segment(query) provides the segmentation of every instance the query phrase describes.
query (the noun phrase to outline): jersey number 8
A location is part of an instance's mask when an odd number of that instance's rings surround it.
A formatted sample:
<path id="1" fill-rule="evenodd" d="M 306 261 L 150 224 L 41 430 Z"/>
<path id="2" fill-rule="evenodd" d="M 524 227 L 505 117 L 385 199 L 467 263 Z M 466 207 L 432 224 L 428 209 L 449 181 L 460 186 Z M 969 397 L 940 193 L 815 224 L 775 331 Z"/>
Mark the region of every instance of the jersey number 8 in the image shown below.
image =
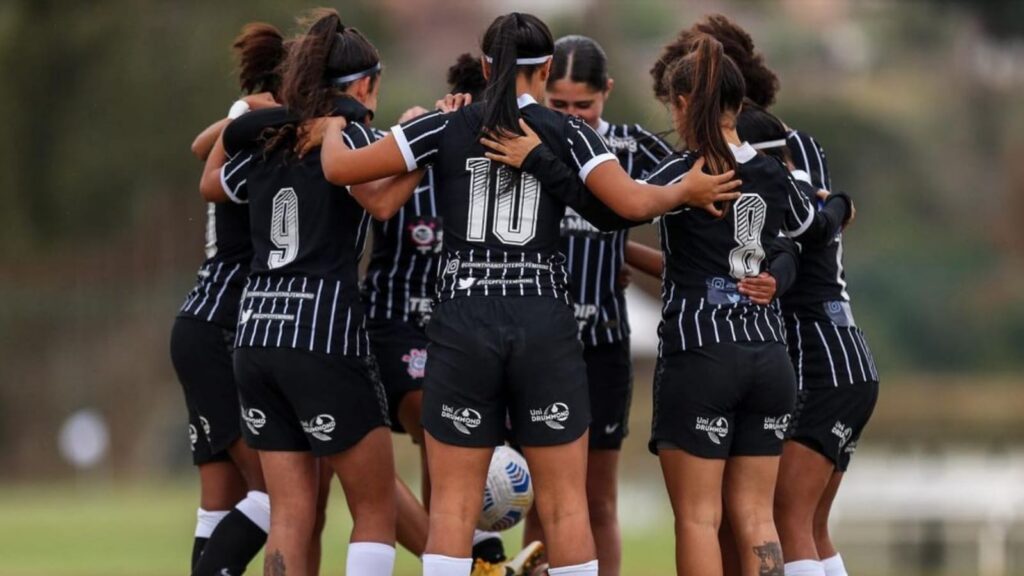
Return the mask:
<path id="1" fill-rule="evenodd" d="M 734 238 L 738 246 L 732 249 L 729 255 L 731 277 L 738 280 L 759 274 L 765 255 L 761 237 L 765 224 L 767 205 L 763 198 L 755 194 L 742 194 L 735 202 L 732 209 L 734 217 Z"/>
<path id="2" fill-rule="evenodd" d="M 299 251 L 299 227 L 298 198 L 293 188 L 282 188 L 273 198 L 270 237 L 271 241 L 279 250 L 271 250 L 268 257 L 268 268 L 275 269 L 283 267 L 295 260 Z"/>
<path id="3" fill-rule="evenodd" d="M 498 195 L 494 212 L 493 234 L 504 244 L 523 246 L 535 238 L 537 215 L 539 207 L 540 183 L 530 174 L 522 172 L 518 186 L 512 186 L 510 180 L 513 176 L 513 171 L 502 164 L 497 170 L 497 189 Z M 466 170 L 470 172 L 470 196 L 467 231 L 466 237 L 468 241 L 485 242 L 491 183 L 491 160 L 486 158 L 471 158 L 466 160 Z"/>

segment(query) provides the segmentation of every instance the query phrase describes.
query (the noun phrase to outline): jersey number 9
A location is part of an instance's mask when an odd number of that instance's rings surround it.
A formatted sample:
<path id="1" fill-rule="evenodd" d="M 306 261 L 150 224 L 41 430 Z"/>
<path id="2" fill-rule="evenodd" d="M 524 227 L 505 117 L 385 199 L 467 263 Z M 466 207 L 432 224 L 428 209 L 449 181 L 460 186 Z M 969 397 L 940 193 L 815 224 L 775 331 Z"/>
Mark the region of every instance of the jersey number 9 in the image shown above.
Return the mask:
<path id="1" fill-rule="evenodd" d="M 279 250 L 271 250 L 268 257 L 268 268 L 275 269 L 283 267 L 295 260 L 299 251 L 299 226 L 298 199 L 294 189 L 289 187 L 281 189 L 273 198 L 270 237 L 271 241 Z"/>

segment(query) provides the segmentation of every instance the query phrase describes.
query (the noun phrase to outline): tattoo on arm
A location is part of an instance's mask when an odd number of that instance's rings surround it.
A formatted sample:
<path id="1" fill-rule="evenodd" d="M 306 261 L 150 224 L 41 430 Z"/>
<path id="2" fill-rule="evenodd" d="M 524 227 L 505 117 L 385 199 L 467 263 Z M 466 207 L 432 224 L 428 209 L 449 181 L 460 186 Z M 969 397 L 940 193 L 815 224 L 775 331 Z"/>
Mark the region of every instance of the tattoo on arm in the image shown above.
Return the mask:
<path id="1" fill-rule="evenodd" d="M 284 557 L 278 549 L 267 553 L 265 557 L 264 568 L 264 573 L 268 576 L 286 576 L 286 571 Z"/>
<path id="2" fill-rule="evenodd" d="M 766 542 L 760 546 L 754 546 L 753 550 L 760 560 L 758 576 L 784 576 L 784 562 L 781 547 L 778 542 Z"/>

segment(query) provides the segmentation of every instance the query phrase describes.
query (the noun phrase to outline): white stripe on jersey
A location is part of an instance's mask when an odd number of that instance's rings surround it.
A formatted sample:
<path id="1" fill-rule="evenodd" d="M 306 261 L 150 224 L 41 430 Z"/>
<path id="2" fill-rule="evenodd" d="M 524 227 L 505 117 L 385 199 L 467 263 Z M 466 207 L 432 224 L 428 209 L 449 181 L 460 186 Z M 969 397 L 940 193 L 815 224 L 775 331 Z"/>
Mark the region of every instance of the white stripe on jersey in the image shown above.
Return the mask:
<path id="1" fill-rule="evenodd" d="M 731 313 L 735 307 L 730 306 L 727 311 L 726 320 L 730 328 L 732 338 L 734 342 L 737 340 L 736 332 L 733 324 L 731 318 Z"/>
<path id="2" fill-rule="evenodd" d="M 803 358 L 804 354 L 802 346 L 802 337 L 800 329 L 800 322 L 797 315 L 793 314 L 795 325 L 795 330 L 797 338 L 798 362 L 797 370 L 798 382 L 798 389 L 803 389 L 804 376 L 803 365 Z"/>
<path id="3" fill-rule="evenodd" d="M 698 347 L 702 347 L 703 343 L 702 332 L 700 327 L 699 316 L 700 312 L 702 311 L 704 306 L 705 298 L 702 297 L 700 300 L 700 304 L 698 309 L 694 314 L 694 324 L 696 329 L 698 341 Z"/>
<path id="4" fill-rule="evenodd" d="M 293 327 L 293 331 L 292 348 L 296 348 L 297 346 L 298 327 L 302 317 L 302 311 L 304 300 L 300 298 L 296 314 L 296 320 Z M 303 279 L 302 293 L 305 293 L 307 285 L 308 277 Z"/>
<path id="5" fill-rule="evenodd" d="M 402 235 L 404 231 L 404 211 L 399 210 L 397 215 L 398 219 L 398 230 L 399 240 L 394 254 L 393 265 L 388 275 L 388 291 L 389 297 L 387 301 L 386 314 L 387 319 L 392 319 L 393 309 L 394 281 L 395 275 L 397 274 L 402 252 Z"/>
<path id="6" fill-rule="evenodd" d="M 412 253 L 410 256 L 410 260 L 407 272 L 405 278 L 404 299 L 403 322 L 409 322 L 409 312 L 411 296 L 410 291 L 412 273 L 415 269 L 416 258 L 416 254 Z"/>
<path id="7" fill-rule="evenodd" d="M 352 308 L 348 307 L 347 311 L 345 329 L 345 333 L 343 349 L 343 354 L 348 356 L 349 342 L 349 337 L 351 321 Z M 332 316 L 332 326 L 333 324 L 333 314 Z"/>
<path id="8" fill-rule="evenodd" d="M 815 322 L 814 324 L 819 336 L 828 356 L 829 362 L 831 369 L 834 386 L 838 388 L 838 382 L 833 359 L 830 347 L 829 347 L 818 322 Z"/>
<path id="9" fill-rule="evenodd" d="M 860 370 L 862 374 L 862 378 L 865 382 L 867 380 L 867 376 L 865 371 L 859 346 L 853 332 L 855 329 L 847 327 L 845 330 L 850 339 L 857 357 Z"/>
<path id="10" fill-rule="evenodd" d="M 249 346 L 253 346 L 258 328 L 259 320 L 258 316 L 262 314 L 264 306 L 266 302 L 266 298 L 261 298 L 259 307 L 256 315 L 257 317 L 251 327 Z M 268 276 L 266 287 L 262 290 L 269 290 L 271 280 Z M 259 289 L 258 284 L 257 286 L 257 292 Z"/>
<path id="11" fill-rule="evenodd" d="M 265 328 L 265 334 L 262 342 L 262 346 L 266 347 L 269 336 L 269 333 L 273 323 L 271 319 L 268 318 Z M 270 313 L 271 316 L 275 315 L 278 298 L 274 296 Z M 279 278 L 277 285 L 275 287 L 275 292 L 280 292 L 280 288 L 284 278 Z"/>
<path id="12" fill-rule="evenodd" d="M 849 379 L 849 383 L 853 384 L 853 379 L 852 368 L 850 364 L 848 354 L 844 343 L 840 334 L 837 326 L 833 323 L 833 328 L 839 342 L 844 358 L 846 365 L 847 372 Z"/>
<path id="13" fill-rule="evenodd" d="M 326 347 L 326 353 L 328 354 L 332 353 L 333 330 L 335 323 L 336 309 L 337 301 L 340 289 L 340 281 L 336 281 L 336 287 L 332 301 L 328 332 L 328 337 Z M 346 328 L 346 332 L 345 336 L 346 340 L 346 348 L 345 352 L 347 355 L 347 339 L 348 333 Z M 351 314 L 351 310 L 349 307 L 349 315 Z"/>
<path id="14" fill-rule="evenodd" d="M 686 350 L 686 341 L 682 322 L 686 306 L 686 300 L 684 296 L 681 301 L 681 309 L 679 313 L 678 322 L 678 328 L 681 340 L 681 349 Z"/>
<path id="15" fill-rule="evenodd" d="M 282 312 L 283 316 L 279 323 L 276 346 L 280 347 L 283 334 L 285 318 L 286 317 L 290 303 L 290 299 L 286 297 L 284 308 Z M 291 293 L 295 278 L 293 276 L 290 280 L 286 290 Z"/>
<path id="16" fill-rule="evenodd" d="M 720 304 L 712 311 L 711 318 L 711 322 L 714 329 L 715 339 L 716 343 L 720 343 L 719 331 L 717 323 L 715 318 L 717 313 L 721 308 Z"/>
<path id="17" fill-rule="evenodd" d="M 323 286 L 323 278 L 319 279 L 319 284 L 313 312 L 311 332 L 310 333 L 309 350 L 313 352 L 314 348 L 317 320 L 321 294 Z"/>
<path id="18" fill-rule="evenodd" d="M 766 324 L 772 334 L 774 340 L 779 340 L 779 337 L 774 328 L 771 324 L 770 319 L 771 321 L 771 315 L 767 312 L 770 311 L 766 308 L 764 312 L 764 316 Z"/>
<path id="19" fill-rule="evenodd" d="M 230 285 L 231 281 L 240 268 L 240 263 L 236 263 L 235 267 L 231 270 L 221 287 L 218 293 L 213 306 L 210 311 L 207 317 L 207 321 L 211 321 L 214 315 L 219 308 L 221 298 L 229 285 Z"/>

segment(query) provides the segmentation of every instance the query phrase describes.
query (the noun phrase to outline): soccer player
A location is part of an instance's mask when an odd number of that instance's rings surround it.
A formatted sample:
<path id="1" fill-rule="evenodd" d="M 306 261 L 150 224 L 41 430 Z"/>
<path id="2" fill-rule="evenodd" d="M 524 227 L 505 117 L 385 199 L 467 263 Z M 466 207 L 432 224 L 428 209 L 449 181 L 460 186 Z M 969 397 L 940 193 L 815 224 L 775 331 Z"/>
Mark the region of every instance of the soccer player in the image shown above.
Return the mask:
<path id="1" fill-rule="evenodd" d="M 354 522 L 347 557 L 347 574 L 391 575 L 395 553 L 395 474 L 384 393 L 371 356 L 359 295 L 357 265 L 370 218 L 357 199 L 366 197 L 364 189 L 335 187 L 323 178 L 318 149 L 306 150 L 305 120 L 342 113 L 350 120 L 343 136 L 353 147 L 366 146 L 374 139 L 366 124 L 377 104 L 381 65 L 377 49 L 358 31 L 344 26 L 335 10 L 315 11 L 309 31 L 292 45 L 285 64 L 281 92 L 283 108 L 247 114 L 224 129 L 223 149 L 212 152 L 201 190 L 214 200 L 248 201 L 254 252 L 252 269 L 241 304 L 236 345 L 235 370 L 239 380 L 246 443 L 258 450 L 274 510 L 265 559 L 266 574 L 309 573 L 308 551 L 312 540 L 317 491 L 316 457 L 324 457 L 341 480 Z M 412 174 L 396 181 L 409 196 L 422 174 Z M 379 187 L 368 185 L 372 196 L 388 194 Z M 232 160 L 218 170 L 226 153 Z"/>
<path id="2" fill-rule="evenodd" d="M 391 135 L 364 149 L 353 150 L 334 130 L 344 122 L 332 118 L 325 133 L 322 157 L 325 174 L 333 183 L 349 185 L 408 172 L 432 164 L 445 237 L 438 293 L 441 302 L 427 328 L 431 346 L 424 387 L 423 419 L 432 485 L 430 531 L 424 563 L 425 576 L 463 576 L 471 569 L 470 547 L 492 449 L 505 441 L 507 417 L 530 465 L 536 489 L 536 504 L 547 541 L 552 576 L 597 575 L 597 562 L 586 503 L 586 469 L 589 402 L 585 371 L 560 243 L 559 228 L 565 205 L 553 191 L 543 191 L 531 174 L 502 168 L 485 157 L 479 139 L 483 132 L 520 132 L 520 119 L 534 127 L 562 161 L 571 164 L 588 187 L 625 192 L 618 205 L 628 218 L 643 220 L 685 202 L 707 207 L 715 199 L 734 195 L 718 193 L 728 174 L 716 178 L 700 174 L 679 185 L 661 188 L 635 183 L 621 167 L 599 136 L 584 123 L 536 105 L 544 95 L 554 43 L 547 26 L 533 15 L 513 13 L 497 18 L 483 35 L 484 72 L 489 81 L 484 100 L 450 114 L 432 113 L 393 128 Z"/>
<path id="3" fill-rule="evenodd" d="M 591 522 L 602 576 L 618 576 L 621 563 L 621 540 L 617 515 L 617 480 L 619 456 L 623 440 L 628 433 L 629 413 L 632 397 L 632 367 L 629 342 L 630 329 L 627 315 L 624 287 L 619 282 L 628 234 L 625 230 L 603 232 L 570 208 L 561 222 L 562 251 L 567 257 L 571 290 L 584 351 L 591 406 L 591 418 L 587 475 L 587 495 Z M 646 178 L 657 164 L 673 150 L 660 138 L 638 124 L 611 124 L 603 118 L 604 106 L 614 87 L 614 81 L 609 75 L 606 53 L 595 40 L 584 36 L 567 36 L 556 40 L 546 97 L 548 107 L 583 120 L 600 135 L 628 174 L 635 179 Z M 523 543 L 544 539 L 535 511 L 526 518 Z"/>
<path id="4" fill-rule="evenodd" d="M 198 272 L 198 280 L 179 311 L 171 334 L 171 357 L 184 391 L 189 417 L 189 430 L 194 464 L 200 469 L 201 495 L 190 571 L 196 575 L 220 574 L 223 569 L 239 575 L 264 544 L 269 526 L 269 504 L 257 455 L 241 441 L 238 393 L 232 367 L 234 333 L 237 321 L 238 306 L 252 255 L 248 210 L 243 206 L 210 203 L 207 210 L 206 259 Z M 235 103 L 229 116 L 237 116 L 252 105 L 272 100 L 281 82 L 276 70 L 286 51 L 281 33 L 269 24 L 253 23 L 246 25 L 233 44 L 239 65 L 239 84 L 248 98 Z M 213 124 L 196 139 L 192 151 L 204 161 L 226 123 L 226 119 Z"/>
<path id="5" fill-rule="evenodd" d="M 781 301 L 791 359 L 797 374 L 798 401 L 783 450 L 775 502 L 776 522 L 786 560 L 786 576 L 846 576 L 845 567 L 831 540 L 827 526 L 832 503 L 878 397 L 878 372 L 865 338 L 854 320 L 842 262 L 843 240 L 841 231 L 824 246 L 796 245 L 797 258 L 786 259 L 774 266 L 781 278 L 792 278 L 792 287 L 785 289 Z M 752 104 L 740 115 L 738 133 L 788 164 L 804 195 L 813 200 L 820 193 L 808 171 L 795 167 L 791 134 L 777 118 Z M 816 180 L 828 182 L 827 171 Z M 806 160 L 802 153 L 795 158 Z"/>

